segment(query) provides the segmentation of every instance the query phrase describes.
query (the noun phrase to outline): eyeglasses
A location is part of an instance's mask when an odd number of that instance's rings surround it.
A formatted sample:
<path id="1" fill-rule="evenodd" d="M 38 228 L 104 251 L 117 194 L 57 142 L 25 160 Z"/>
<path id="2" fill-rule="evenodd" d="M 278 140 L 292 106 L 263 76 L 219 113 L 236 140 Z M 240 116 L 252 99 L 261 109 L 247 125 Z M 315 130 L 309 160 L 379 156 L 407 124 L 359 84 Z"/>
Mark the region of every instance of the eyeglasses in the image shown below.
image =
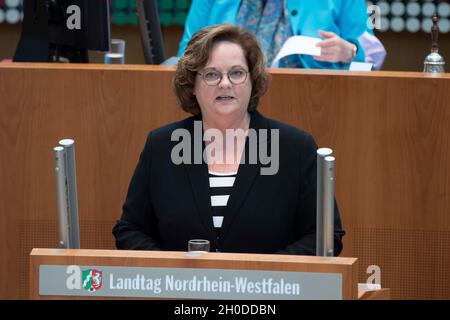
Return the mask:
<path id="1" fill-rule="evenodd" d="M 234 68 L 228 72 L 222 73 L 215 69 L 211 68 L 205 69 L 202 73 L 198 72 L 198 75 L 201 75 L 205 83 L 210 86 L 215 86 L 219 84 L 222 80 L 225 73 L 231 83 L 236 85 L 244 83 L 246 79 L 249 72 L 242 68 L 238 67 Z"/>

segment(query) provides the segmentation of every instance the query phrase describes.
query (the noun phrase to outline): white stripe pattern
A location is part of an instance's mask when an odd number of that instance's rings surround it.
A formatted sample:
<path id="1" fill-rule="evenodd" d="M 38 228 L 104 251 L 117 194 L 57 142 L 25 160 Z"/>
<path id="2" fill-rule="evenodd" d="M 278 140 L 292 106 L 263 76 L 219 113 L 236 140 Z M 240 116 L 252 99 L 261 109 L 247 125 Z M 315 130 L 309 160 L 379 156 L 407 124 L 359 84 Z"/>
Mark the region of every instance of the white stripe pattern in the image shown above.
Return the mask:
<path id="1" fill-rule="evenodd" d="M 215 207 L 216 206 L 226 206 L 229 198 L 229 195 L 217 195 L 215 196 L 211 196 L 211 206 Z"/>
<path id="2" fill-rule="evenodd" d="M 226 208 L 236 177 L 237 173 L 235 172 L 217 172 L 209 171 L 209 184 L 211 192 L 211 201 L 213 224 L 214 228 L 219 232 L 223 225 L 224 215 Z"/>
<path id="3" fill-rule="evenodd" d="M 213 224 L 215 228 L 220 228 L 222 227 L 223 219 L 225 217 L 221 216 L 213 216 Z"/>
<path id="4" fill-rule="evenodd" d="M 217 176 L 233 176 L 237 174 L 237 172 L 222 172 L 210 171 L 209 169 L 209 174 Z"/>
<path id="5" fill-rule="evenodd" d="M 216 187 L 232 187 L 234 183 L 235 179 L 235 177 L 210 177 L 209 179 L 209 183 L 211 188 Z"/>

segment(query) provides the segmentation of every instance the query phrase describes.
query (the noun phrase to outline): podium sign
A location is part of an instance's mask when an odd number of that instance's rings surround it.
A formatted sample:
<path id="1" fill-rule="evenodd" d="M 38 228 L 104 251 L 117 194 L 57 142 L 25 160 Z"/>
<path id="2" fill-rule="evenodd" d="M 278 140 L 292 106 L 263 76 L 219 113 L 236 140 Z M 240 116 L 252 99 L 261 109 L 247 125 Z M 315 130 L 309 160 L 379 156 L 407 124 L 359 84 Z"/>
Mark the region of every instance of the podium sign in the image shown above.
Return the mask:
<path id="1" fill-rule="evenodd" d="M 59 296 L 112 297 L 158 298 L 202 299 L 277 300 L 342 299 L 342 275 L 338 273 L 297 272 L 250 270 L 236 270 L 193 268 L 160 268 L 93 266 L 59 265 L 41 265 L 39 271 L 39 294 Z"/>

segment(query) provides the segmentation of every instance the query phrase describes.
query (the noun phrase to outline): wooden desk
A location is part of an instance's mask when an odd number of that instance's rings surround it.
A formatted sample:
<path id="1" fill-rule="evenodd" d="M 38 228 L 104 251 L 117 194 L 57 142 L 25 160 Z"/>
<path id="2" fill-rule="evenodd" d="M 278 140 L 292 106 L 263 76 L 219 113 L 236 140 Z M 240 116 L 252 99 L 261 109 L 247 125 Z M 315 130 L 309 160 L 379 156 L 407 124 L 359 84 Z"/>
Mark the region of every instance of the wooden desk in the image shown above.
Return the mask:
<path id="1" fill-rule="evenodd" d="M 260 110 L 265 115 L 303 128 L 314 135 L 319 145 L 333 147 L 336 158 L 336 193 L 345 229 L 343 256 L 359 257 L 359 282 L 366 282 L 366 270 L 369 265 L 380 265 L 382 286 L 392 288 L 392 298 L 450 299 L 450 169 L 450 74 L 435 76 L 418 73 L 381 72 L 355 73 L 341 71 L 291 70 L 272 70 L 273 79 L 270 89 L 262 101 Z M 33 64 L 0 65 L 0 255 L 0 298 L 27 298 L 29 289 L 28 274 L 29 253 L 33 247 L 54 247 L 56 243 L 56 204 L 52 149 L 61 138 L 70 137 L 76 140 L 78 194 L 82 248 L 113 249 L 115 243 L 110 231 L 119 216 L 130 178 L 149 130 L 188 116 L 177 108 L 171 89 L 173 67 Z"/>
<path id="2" fill-rule="evenodd" d="M 264 294 L 256 292 L 252 290 L 244 294 L 236 288 L 221 291 L 236 298 L 253 300 L 257 298 L 266 299 L 289 299 L 309 296 L 309 290 L 320 292 L 327 296 L 336 288 L 340 299 L 358 299 L 357 276 L 358 269 L 356 258 L 337 258 L 306 256 L 272 255 L 257 254 L 207 253 L 192 257 L 185 252 L 107 250 L 59 250 L 35 248 L 30 255 L 30 299 L 70 299 L 77 295 L 88 299 L 94 296 L 81 287 L 76 290 L 66 290 L 67 277 L 66 268 L 70 266 L 84 266 L 83 270 L 90 266 L 98 266 L 99 271 L 102 270 L 103 289 L 98 291 L 101 299 L 117 298 L 117 294 L 110 291 L 113 281 L 114 274 L 123 274 L 129 271 L 135 279 L 137 273 L 142 277 L 146 270 L 152 270 L 146 275 L 151 279 L 160 277 L 161 297 L 167 298 L 177 294 L 177 290 L 170 292 L 163 283 L 165 277 L 177 272 L 176 276 L 179 280 L 183 272 L 201 271 L 196 277 L 200 279 L 204 276 L 207 281 L 222 279 L 221 282 L 231 280 L 235 283 L 235 277 L 242 277 L 249 280 L 262 279 L 254 276 L 256 272 L 264 273 L 263 277 L 268 278 L 272 281 L 287 281 L 291 280 L 302 288 L 298 293 L 289 292 L 283 293 L 283 289 L 277 294 L 270 295 L 270 289 Z M 52 271 L 51 282 L 65 291 L 59 295 L 40 295 L 41 290 L 46 286 L 46 282 L 40 274 L 44 266 L 62 268 L 62 278 L 57 277 L 57 272 Z M 181 290 L 185 298 L 195 298 L 204 293 L 200 286 L 194 286 L 197 290 Z M 331 275 L 340 279 L 326 285 L 320 277 L 326 277 Z M 147 297 L 152 296 L 151 292 L 142 291 L 142 288 L 132 288 L 138 291 L 141 297 Z M 204 299 L 210 299 L 219 291 L 207 290 Z M 219 275 L 206 272 L 219 270 Z M 158 268 L 164 268 L 163 273 L 158 272 Z M 227 296 L 219 293 L 216 298 Z M 129 291 L 121 293 L 129 297 Z M 136 267 L 145 268 L 135 272 Z M 109 271 L 104 272 L 109 267 L 113 267 Z M 230 271 L 226 276 L 225 271 Z"/>

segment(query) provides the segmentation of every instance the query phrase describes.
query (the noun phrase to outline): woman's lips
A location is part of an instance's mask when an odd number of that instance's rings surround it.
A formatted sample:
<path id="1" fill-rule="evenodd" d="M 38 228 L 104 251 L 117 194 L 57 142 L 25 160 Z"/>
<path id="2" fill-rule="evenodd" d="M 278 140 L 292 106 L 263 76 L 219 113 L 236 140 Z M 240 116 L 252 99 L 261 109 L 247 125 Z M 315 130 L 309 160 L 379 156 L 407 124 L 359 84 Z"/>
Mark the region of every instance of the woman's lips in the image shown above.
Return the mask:
<path id="1" fill-rule="evenodd" d="M 216 100 L 221 101 L 230 101 L 236 98 L 233 97 L 231 96 L 222 95 L 224 96 L 218 96 L 216 99 Z"/>

